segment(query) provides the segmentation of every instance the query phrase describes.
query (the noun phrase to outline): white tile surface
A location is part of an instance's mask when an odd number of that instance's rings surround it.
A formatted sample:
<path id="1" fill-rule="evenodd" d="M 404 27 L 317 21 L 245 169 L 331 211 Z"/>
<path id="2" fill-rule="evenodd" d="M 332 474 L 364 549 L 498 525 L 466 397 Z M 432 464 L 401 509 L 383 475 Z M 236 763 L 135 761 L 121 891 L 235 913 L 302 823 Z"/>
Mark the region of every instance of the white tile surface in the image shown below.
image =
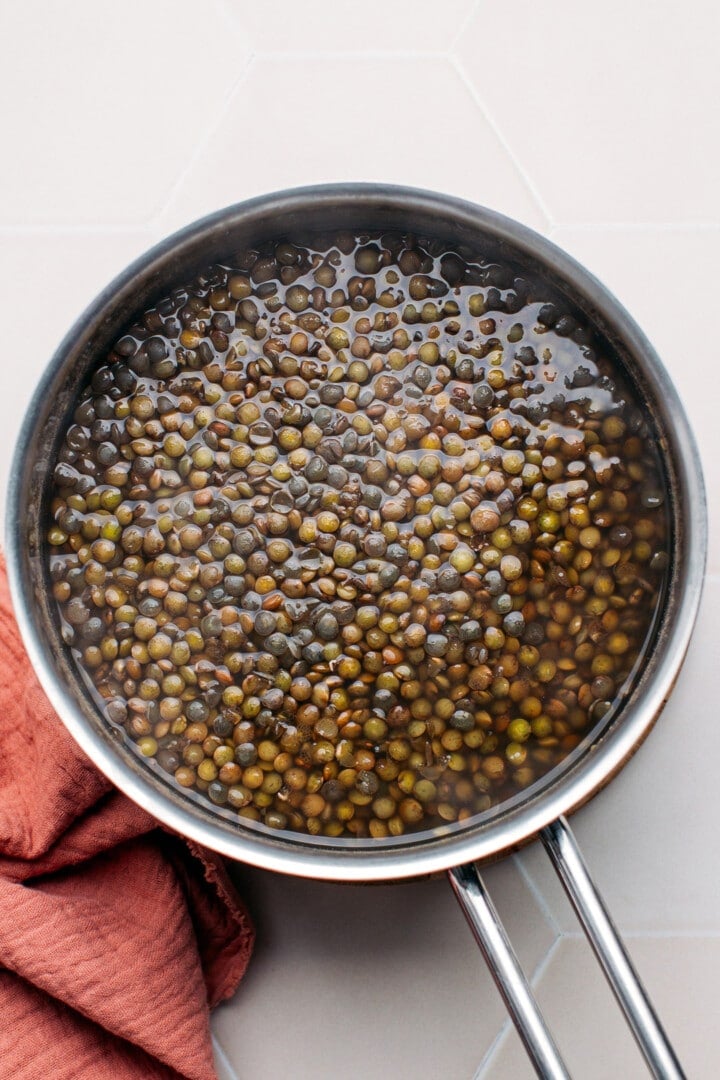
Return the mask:
<path id="1" fill-rule="evenodd" d="M 483 0 L 402 0 L 341 4 L 327 0 L 220 0 L 77 1 L 70 6 L 29 0 L 0 6 L 4 159 L 0 175 L 0 291 L 5 315 L 0 373 L 0 506 L 15 432 L 35 378 L 79 311 L 118 270 L 161 235 L 212 209 L 255 193 L 324 180 L 386 180 L 445 190 L 495 207 L 553 236 L 616 291 L 654 342 L 680 389 L 700 445 L 711 507 L 711 578 L 687 663 L 670 703 L 647 744 L 613 784 L 573 820 L 589 862 L 622 931 L 633 933 L 632 952 L 693 1079 L 715 1077 L 720 1048 L 711 1017 L 720 986 L 720 850 L 717 843 L 719 738 L 714 706 L 720 633 L 720 479 L 715 431 L 718 406 L 716 319 L 720 230 L 718 8 L 708 0 L 691 0 L 680 13 L 669 1 L 596 5 L 518 0 L 511 9 Z M 448 1080 L 485 1080 L 520 1080 L 531 1075 L 513 1034 L 494 1047 L 504 1012 L 446 884 L 441 881 L 362 889 L 290 881 L 248 870 L 243 882 L 259 924 L 260 946 L 245 984 L 215 1016 L 219 1080 L 254 1080 L 261 1075 L 376 1080 L 396 1075 Z M 585 945 L 570 936 L 578 928 L 542 852 L 531 848 L 512 862 L 487 870 L 488 882 L 529 971 L 539 973 L 542 999 L 577 1078 L 642 1077 L 643 1068 Z"/>
<path id="2" fill-rule="evenodd" d="M 365 0 L 361 3 L 338 4 L 336 0 L 274 0 L 270 20 L 267 6 L 260 3 L 247 3 L 242 0 L 224 0 L 240 31 L 248 37 L 255 51 L 271 53 L 327 54 L 350 53 L 399 53 L 435 52 L 449 47 L 458 37 L 477 4 L 476 0 L 443 0 L 441 19 L 436 10 L 414 0 Z"/>
<path id="3" fill-rule="evenodd" d="M 306 183 L 360 179 L 402 183 L 445 191 L 489 205 L 542 230 L 547 224 L 530 190 L 490 125 L 479 111 L 469 88 L 449 60 L 439 57 L 329 57 L 313 63 L 296 56 L 259 55 L 236 90 L 221 123 L 205 151 L 197 157 L 174 192 L 160 221 L 169 230 L 213 209 L 262 192 Z M 346 84 L 349 67 L 353 71 L 352 86 Z"/>
<path id="4" fill-rule="evenodd" d="M 602 975 L 584 941 L 567 939 L 561 940 L 539 982 L 539 1000 L 572 1076 L 580 1080 L 645 1080 L 649 1073 Z M 694 1080 L 716 1080 L 720 1055 L 720 1029 L 710 1019 L 718 991 L 717 971 L 720 967 L 720 943 L 717 939 L 665 938 L 630 939 L 627 945 L 657 1007 L 686 1074 Z M 514 1030 L 508 1030 L 478 1080 L 533 1080 L 534 1075 Z M 678 986 L 688 987 L 690 992 L 678 993 Z"/>
<path id="5" fill-rule="evenodd" d="M 720 72 L 716 55 L 720 26 L 718 8 L 712 0 L 693 0 L 682 7 L 682 16 L 673 0 L 630 3 L 620 0 L 578 5 L 574 0 L 517 0 L 509 17 L 506 5 L 482 3 L 456 50 L 488 111 L 536 185 L 556 222 L 703 222 L 720 220 L 717 194 L 720 177 L 720 157 L 716 150 L 720 120 Z"/>
<path id="6" fill-rule="evenodd" d="M 12 448 L 26 407 L 36 383 L 57 346 L 76 318 L 104 286 L 131 261 L 152 245 L 155 236 L 148 230 L 102 232 L 40 231 L 0 234 L 0 292 L 6 312 L 22 312 L 22 317 L 7 319 L 4 323 L 3 355 L 0 364 L 0 506 L 4 509 Z"/>
<path id="7" fill-rule="evenodd" d="M 228 1059 L 235 1063 L 237 1080 L 254 1080 L 263 1075 L 305 1080 L 361 1080 L 408 1075 L 420 1067 L 422 1076 L 450 1080 L 468 1080 L 504 1023 L 504 1010 L 446 880 L 382 886 L 352 886 L 284 879 L 272 874 L 238 867 L 234 875 L 258 922 L 260 935 L 256 960 L 234 1001 L 218 1009 L 213 1021 L 214 1032 Z M 486 879 L 528 972 L 533 973 L 556 937 L 511 861 L 486 870 Z"/>
<path id="8" fill-rule="evenodd" d="M 218 0 L 207 0 L 201 7 L 189 0 L 128 0 L 120 5 L 109 0 L 73 0 L 72 6 L 39 0 L 23 0 L 22 4 L 0 4 L 0 38 L 5 45 L 0 73 L 0 99 L 3 103 L 3 165 L 0 175 L 0 223 L 140 223 L 151 219 L 189 161 L 216 108 L 244 70 L 248 53 L 240 36 L 227 33 L 225 10 Z"/>

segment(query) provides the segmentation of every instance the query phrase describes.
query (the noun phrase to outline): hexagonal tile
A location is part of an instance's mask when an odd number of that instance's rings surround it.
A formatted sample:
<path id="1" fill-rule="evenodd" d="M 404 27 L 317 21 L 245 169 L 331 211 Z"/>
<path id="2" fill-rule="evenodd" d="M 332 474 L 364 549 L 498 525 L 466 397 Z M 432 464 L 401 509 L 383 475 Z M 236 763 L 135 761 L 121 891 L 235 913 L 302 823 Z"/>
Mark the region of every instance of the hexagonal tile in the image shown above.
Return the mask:
<path id="1" fill-rule="evenodd" d="M 6 44 L 0 75 L 0 96 L 17 106 L 5 108 L 3 141 L 6 151 L 0 183 L 0 223 L 141 223 L 153 216 L 192 156 L 217 108 L 244 69 L 247 53 L 240 34 L 227 32 L 224 9 L 217 0 L 210 0 L 200 8 L 190 0 L 130 0 L 122 5 L 106 0 L 76 0 L 72 8 L 32 0 L 18 5 L 1 5 L 0 37 Z"/>
<path id="2" fill-rule="evenodd" d="M 634 1040 L 588 946 L 582 940 L 564 939 L 560 941 L 539 981 L 538 998 L 572 1076 L 588 1080 L 606 1080 L 613 1076 L 625 1080 L 644 1080 L 649 1074 Z M 709 1020 L 712 1006 L 720 991 L 720 942 L 715 938 L 679 938 L 636 938 L 629 942 L 630 951 L 686 1074 L 699 1080 L 716 1076 L 720 1045 L 720 1029 Z M 531 1080 L 535 1075 L 514 1029 L 508 1028 L 486 1068 L 477 1076 L 477 1080 Z"/>
<path id="3" fill-rule="evenodd" d="M 503 5 L 481 4 L 456 49 L 489 114 L 548 205 L 554 221 L 566 223 L 605 221 L 691 222 L 720 220 L 717 193 L 720 182 L 720 155 L 713 153 L 720 121 L 720 69 L 716 57 L 720 25 L 720 9 L 709 0 L 685 6 L 679 18 L 676 4 L 669 0 L 633 5 L 620 0 L 580 7 L 572 0 L 556 0 L 548 5 L 522 0 L 512 6 L 512 19 Z"/>
<path id="4" fill-rule="evenodd" d="M 431 10 L 426 10 L 415 0 L 395 0 L 390 4 L 383 0 L 365 0 L 360 4 L 339 4 L 334 0 L 306 0 L 302 3 L 292 0 L 274 0 L 269 18 L 269 6 L 245 0 L 226 0 L 229 9 L 243 32 L 249 35 L 255 50 L 274 53 L 299 53 L 416 52 L 420 51 L 437 52 L 449 47 L 462 28 L 476 0 L 444 0 L 441 19 Z"/>
<path id="5" fill-rule="evenodd" d="M 236 865 L 230 869 L 257 919 L 259 937 L 256 955 L 236 996 L 217 1010 L 212 1021 L 215 1035 L 238 1080 L 252 1080 L 259 1076 L 288 1076 L 296 1080 L 357 1080 L 413 1074 L 447 1080 L 468 1080 L 498 1034 L 505 1019 L 505 1009 L 448 884 L 442 880 L 371 886 L 349 886 L 293 879 Z M 485 879 L 528 973 L 532 973 L 554 941 L 554 931 L 545 920 L 511 860 L 485 870 Z"/>
<path id="6" fill-rule="evenodd" d="M 297 57 L 257 56 L 210 143 L 186 173 L 161 221 L 166 228 L 176 227 L 204 213 L 255 194 L 301 184 L 338 180 L 382 180 L 442 190 L 480 202 L 541 228 L 547 225 L 523 180 L 453 66 L 442 59 L 364 58 L 352 82 L 348 81 L 348 59 L 334 58 L 315 64 Z"/>

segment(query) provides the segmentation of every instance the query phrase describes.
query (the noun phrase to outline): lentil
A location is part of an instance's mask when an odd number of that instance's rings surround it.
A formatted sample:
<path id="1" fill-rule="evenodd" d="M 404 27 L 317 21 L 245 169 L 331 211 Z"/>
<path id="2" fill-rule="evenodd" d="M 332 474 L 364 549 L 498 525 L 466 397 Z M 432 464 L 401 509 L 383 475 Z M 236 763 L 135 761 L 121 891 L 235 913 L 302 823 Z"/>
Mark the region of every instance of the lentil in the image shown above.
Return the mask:
<path id="1" fill-rule="evenodd" d="M 610 347 L 525 269 L 466 259 L 414 238 L 366 235 L 315 250 L 285 241 L 237 256 L 238 267 L 212 266 L 130 326 L 97 367 L 71 418 L 56 464 L 47 536 L 53 589 L 67 642 L 110 723 L 192 797 L 210 802 L 218 814 L 334 837 L 392 836 L 470 818 L 541 778 L 624 695 L 651 627 L 668 562 L 667 513 L 653 435 Z"/>

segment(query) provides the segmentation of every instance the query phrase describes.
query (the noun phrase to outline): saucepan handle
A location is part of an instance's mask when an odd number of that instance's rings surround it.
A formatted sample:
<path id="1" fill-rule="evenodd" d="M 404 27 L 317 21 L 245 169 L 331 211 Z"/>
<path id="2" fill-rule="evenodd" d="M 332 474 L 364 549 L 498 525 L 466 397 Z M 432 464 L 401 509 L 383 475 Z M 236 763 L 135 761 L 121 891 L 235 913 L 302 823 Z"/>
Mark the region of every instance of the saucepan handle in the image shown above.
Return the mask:
<path id="1" fill-rule="evenodd" d="M 520 1037 L 539 1077 L 551 1080 L 569 1080 L 570 1074 L 563 1062 L 505 930 L 475 864 L 471 863 L 448 870 L 449 880 Z"/>
<path id="2" fill-rule="evenodd" d="M 559 818 L 540 833 L 546 849 L 652 1073 L 659 1080 L 686 1080 L 682 1069 L 601 897 L 590 876 L 573 834 L 564 818 Z M 552 1080 L 569 1076 L 508 938 L 475 865 L 468 864 L 448 871 L 451 884 L 539 1077 Z"/>
<path id="3" fill-rule="evenodd" d="M 601 896 L 592 880 L 574 835 L 565 819 L 561 817 L 543 830 L 541 837 L 552 862 L 608 981 L 625 1015 L 630 1027 L 652 1073 L 659 1080 L 684 1080 L 684 1073 Z"/>

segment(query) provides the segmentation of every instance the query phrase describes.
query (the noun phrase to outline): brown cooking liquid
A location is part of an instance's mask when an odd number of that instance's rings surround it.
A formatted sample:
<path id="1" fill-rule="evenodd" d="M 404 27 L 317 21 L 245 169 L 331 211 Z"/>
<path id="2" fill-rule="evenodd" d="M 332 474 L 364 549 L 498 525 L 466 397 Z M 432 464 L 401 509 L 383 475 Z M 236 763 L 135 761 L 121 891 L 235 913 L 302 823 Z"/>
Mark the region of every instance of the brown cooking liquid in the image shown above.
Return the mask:
<path id="1" fill-rule="evenodd" d="M 460 823 L 526 788 L 560 763 L 627 693 L 653 627 L 668 562 L 668 523 L 655 435 L 609 347 L 552 289 L 517 266 L 449 252 L 439 242 L 368 234 L 270 244 L 212 267 L 146 312 L 99 362 L 68 426 L 55 469 L 48 557 L 63 635 L 106 717 L 158 774 L 230 817 L 325 837 L 380 838 Z"/>

